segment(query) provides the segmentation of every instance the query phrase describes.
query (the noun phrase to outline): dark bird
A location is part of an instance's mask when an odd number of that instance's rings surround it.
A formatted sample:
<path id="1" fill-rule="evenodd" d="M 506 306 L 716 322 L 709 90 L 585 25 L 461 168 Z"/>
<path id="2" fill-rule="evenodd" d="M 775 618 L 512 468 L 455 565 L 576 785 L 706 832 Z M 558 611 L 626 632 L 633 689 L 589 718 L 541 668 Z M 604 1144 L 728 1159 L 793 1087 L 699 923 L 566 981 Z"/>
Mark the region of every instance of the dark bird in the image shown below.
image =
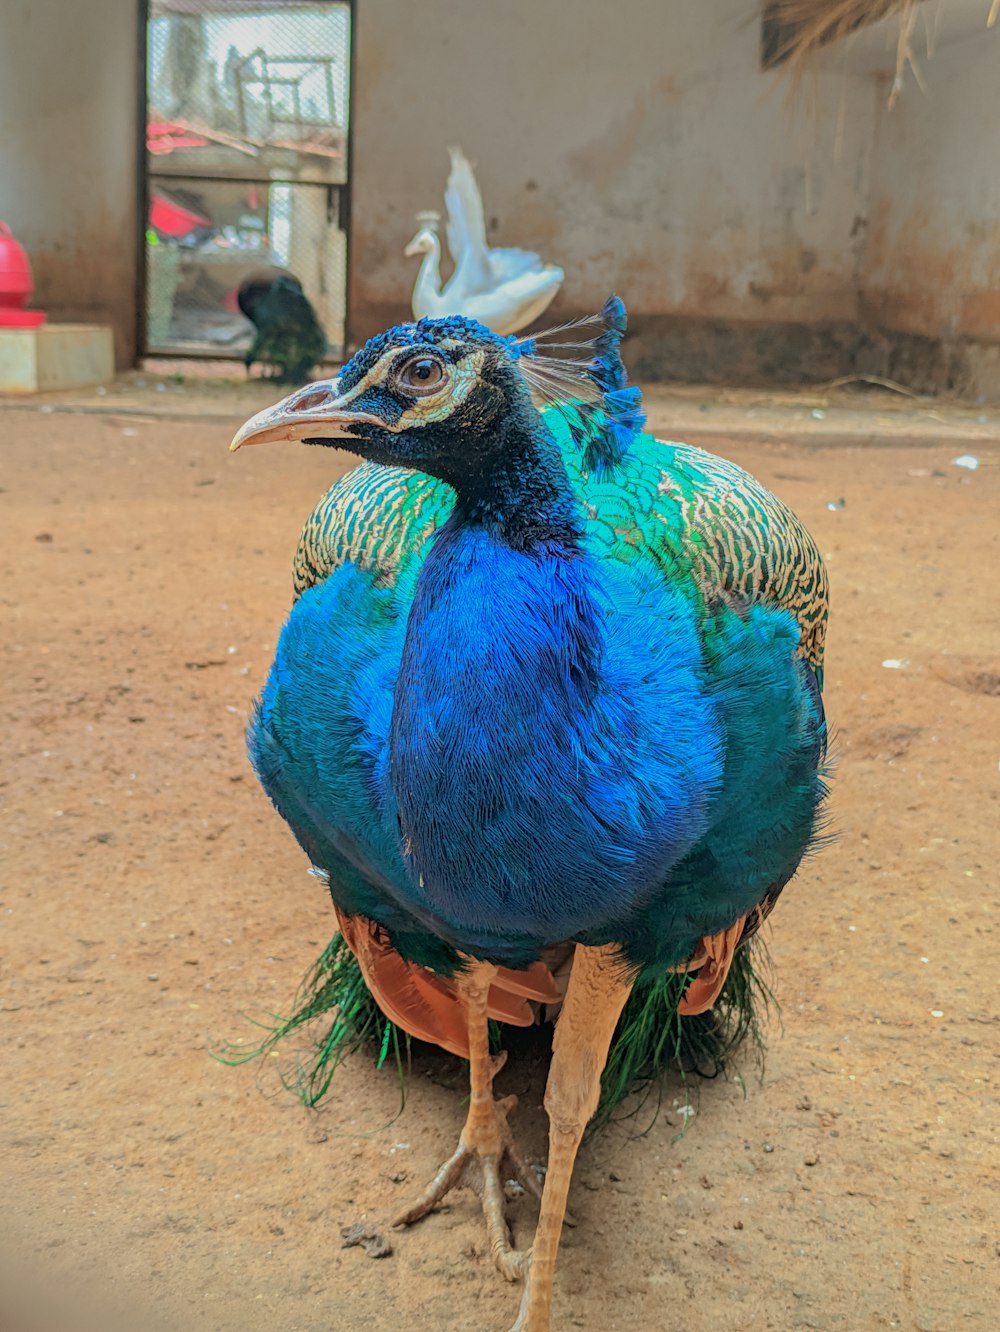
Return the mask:
<path id="1" fill-rule="evenodd" d="M 416 1222 L 462 1182 L 479 1192 L 497 1267 L 526 1283 L 514 1332 L 548 1332 L 556 1257 L 577 1148 L 600 1099 L 602 1069 L 620 1087 L 649 1059 L 673 1013 L 705 1014 L 741 966 L 737 952 L 767 914 L 814 839 L 822 797 L 826 730 L 820 692 L 828 584 L 816 546 L 790 510 L 735 464 L 640 433 L 645 417 L 619 357 L 625 308 L 613 298 L 598 317 L 545 337 L 516 341 L 459 316 L 401 325 L 367 343 L 334 380 L 311 384 L 245 424 L 231 446 L 290 439 L 349 449 L 368 460 L 334 485 L 308 522 L 297 557 L 297 596 L 248 732 L 250 755 L 262 785 L 329 886 L 343 934 L 384 1013 L 407 1031 L 470 1059 L 471 1100 L 457 1150 L 398 1223 Z M 545 1101 L 550 1123 L 549 1159 L 533 1247 L 514 1249 L 504 1213 L 503 1181 L 513 1172 L 532 1188 L 506 1119 L 515 1098 L 494 1099 L 489 1019 L 526 1024 L 537 1005 L 560 1005 Z"/>
<path id="2" fill-rule="evenodd" d="M 236 299 L 240 310 L 256 329 L 255 336 L 243 359 L 248 372 L 255 361 L 259 361 L 273 367 L 276 382 L 301 384 L 326 354 L 327 344 L 325 334 L 299 280 L 291 274 L 276 268 L 251 273 L 239 286 Z"/>

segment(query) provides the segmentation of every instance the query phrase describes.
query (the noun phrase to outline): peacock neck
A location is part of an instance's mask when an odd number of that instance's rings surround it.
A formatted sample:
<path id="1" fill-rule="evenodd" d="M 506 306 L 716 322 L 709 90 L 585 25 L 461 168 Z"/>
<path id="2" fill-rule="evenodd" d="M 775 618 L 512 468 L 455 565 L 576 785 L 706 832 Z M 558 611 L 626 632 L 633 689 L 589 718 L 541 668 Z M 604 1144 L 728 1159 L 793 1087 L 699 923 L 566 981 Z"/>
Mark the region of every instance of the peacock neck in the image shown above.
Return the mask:
<path id="1" fill-rule="evenodd" d="M 433 235 L 431 248 L 427 251 L 423 259 L 418 273 L 417 284 L 418 289 L 423 288 L 428 295 L 435 300 L 440 300 L 442 295 L 442 285 L 440 269 L 441 252 L 440 241 Z"/>
<path id="2" fill-rule="evenodd" d="M 517 551 L 572 559 L 581 555 L 583 520 L 580 505 L 572 489 L 560 451 L 539 413 L 527 400 L 503 418 L 490 433 L 489 446 L 478 463 L 467 456 L 450 480 L 456 492 L 456 507 L 449 525 L 454 529 L 480 530 L 501 545 Z"/>
<path id="3" fill-rule="evenodd" d="M 528 885 L 545 881 L 545 871 L 530 861 L 513 870 L 518 845 L 545 846 L 543 809 L 570 784 L 604 679 L 605 625 L 591 563 L 580 547 L 580 530 L 564 475 L 534 455 L 526 472 L 512 453 L 509 466 L 492 468 L 458 487 L 456 509 L 436 535 L 418 576 L 395 687 L 388 746 L 389 770 L 403 841 L 428 909 L 443 935 L 465 949 L 483 946 L 476 917 L 485 911 L 487 933 L 494 932 L 500 915 L 515 935 L 529 927 Z M 469 903 L 469 893 L 502 894 L 508 872 L 518 887 L 509 901 Z M 554 925 L 554 938 L 570 936 Z"/>

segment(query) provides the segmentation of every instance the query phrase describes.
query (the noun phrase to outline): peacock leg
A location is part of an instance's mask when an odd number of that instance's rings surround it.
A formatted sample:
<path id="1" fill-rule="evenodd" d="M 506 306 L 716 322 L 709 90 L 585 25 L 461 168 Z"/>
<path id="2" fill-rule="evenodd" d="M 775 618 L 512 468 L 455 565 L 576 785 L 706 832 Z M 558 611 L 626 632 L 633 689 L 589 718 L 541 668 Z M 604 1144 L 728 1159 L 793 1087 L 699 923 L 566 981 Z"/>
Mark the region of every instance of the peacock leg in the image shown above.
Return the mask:
<path id="1" fill-rule="evenodd" d="M 501 1273 L 511 1281 L 523 1275 L 527 1254 L 514 1250 L 504 1211 L 503 1179 L 514 1175 L 525 1188 L 539 1195 L 539 1187 L 532 1172 L 528 1169 L 514 1143 L 507 1120 L 518 1101 L 514 1095 L 496 1101 L 492 1089 L 493 1079 L 506 1060 L 505 1052 L 495 1057 L 489 1054 L 487 996 L 497 969 L 489 964 L 475 962 L 455 981 L 467 1021 L 470 1055 L 470 1106 L 457 1151 L 440 1169 L 423 1194 L 407 1210 L 394 1219 L 393 1225 L 410 1225 L 429 1214 L 455 1186 L 466 1185 L 475 1191 L 482 1202 L 491 1252 Z"/>
<path id="2" fill-rule="evenodd" d="M 544 1099 L 550 1123 L 548 1164 L 539 1220 L 527 1267 L 527 1279 L 517 1320 L 510 1332 L 549 1332 L 553 1281 L 572 1172 L 583 1131 L 598 1106 L 601 1076 L 615 1028 L 632 985 L 623 973 L 618 951 L 611 947 L 596 948 L 577 946 L 567 993 L 556 1024 L 551 1065 Z"/>

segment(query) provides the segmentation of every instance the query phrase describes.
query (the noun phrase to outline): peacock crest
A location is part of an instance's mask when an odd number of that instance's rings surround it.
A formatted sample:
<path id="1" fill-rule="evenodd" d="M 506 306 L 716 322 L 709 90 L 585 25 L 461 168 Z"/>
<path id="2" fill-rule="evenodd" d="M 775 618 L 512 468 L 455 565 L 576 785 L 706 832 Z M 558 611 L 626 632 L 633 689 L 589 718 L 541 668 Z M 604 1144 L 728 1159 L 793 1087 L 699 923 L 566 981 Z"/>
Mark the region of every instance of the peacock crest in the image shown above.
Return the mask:
<path id="1" fill-rule="evenodd" d="M 564 417 L 576 446 L 582 450 L 584 469 L 601 478 L 623 463 L 635 436 L 642 431 L 646 418 L 639 387 L 629 385 L 620 347 L 627 325 L 627 313 L 622 299 L 612 295 L 598 314 L 579 319 L 530 338 L 508 340 L 518 354 L 522 372 L 540 406 L 552 406 Z M 582 336 L 587 330 L 593 330 L 590 337 Z"/>

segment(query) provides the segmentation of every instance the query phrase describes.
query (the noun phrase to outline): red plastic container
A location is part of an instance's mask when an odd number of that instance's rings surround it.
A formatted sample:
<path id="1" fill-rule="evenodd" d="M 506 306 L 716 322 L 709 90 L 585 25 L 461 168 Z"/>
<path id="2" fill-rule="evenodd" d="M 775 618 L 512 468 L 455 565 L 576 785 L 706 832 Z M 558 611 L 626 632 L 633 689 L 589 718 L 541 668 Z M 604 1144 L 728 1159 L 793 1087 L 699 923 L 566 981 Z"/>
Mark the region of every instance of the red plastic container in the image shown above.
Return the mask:
<path id="1" fill-rule="evenodd" d="M 8 225 L 0 220 L 0 327 L 36 327 L 46 322 L 45 312 L 26 310 L 22 308 L 33 292 L 33 280 L 29 259 L 24 249 L 13 237 Z"/>

